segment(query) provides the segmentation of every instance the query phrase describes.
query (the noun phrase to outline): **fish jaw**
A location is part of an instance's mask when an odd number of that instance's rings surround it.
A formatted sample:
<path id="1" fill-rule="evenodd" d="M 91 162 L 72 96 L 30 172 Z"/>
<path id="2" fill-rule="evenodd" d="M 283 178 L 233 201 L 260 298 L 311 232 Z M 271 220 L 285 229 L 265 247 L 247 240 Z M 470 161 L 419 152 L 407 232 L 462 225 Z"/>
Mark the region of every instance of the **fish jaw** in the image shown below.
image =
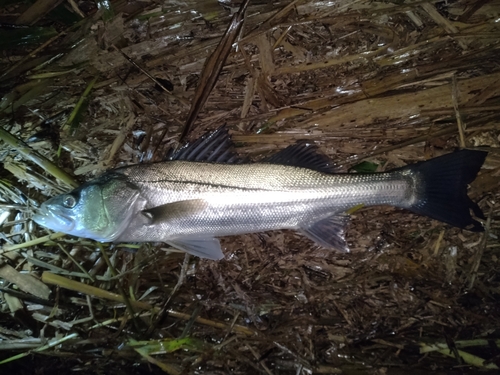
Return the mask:
<path id="1" fill-rule="evenodd" d="M 74 230 L 75 226 L 75 220 L 61 212 L 55 207 L 51 207 L 50 202 L 44 202 L 38 211 L 33 215 L 32 219 L 38 224 L 42 226 L 57 232 L 70 233 Z"/>

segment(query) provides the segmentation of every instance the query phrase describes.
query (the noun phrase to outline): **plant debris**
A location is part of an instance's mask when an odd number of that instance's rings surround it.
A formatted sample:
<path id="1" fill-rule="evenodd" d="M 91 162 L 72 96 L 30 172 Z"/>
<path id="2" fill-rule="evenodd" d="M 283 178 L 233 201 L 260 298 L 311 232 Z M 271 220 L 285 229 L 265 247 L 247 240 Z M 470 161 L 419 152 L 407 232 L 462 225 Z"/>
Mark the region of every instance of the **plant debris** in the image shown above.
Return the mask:
<path id="1" fill-rule="evenodd" d="M 0 105 L 0 287 L 0 372 L 21 374 L 65 372 L 120 374 L 166 373 L 171 374 L 402 374 L 497 373 L 500 365 L 500 74 L 500 3 L 496 1 L 324 1 L 302 0 L 255 1 L 207 0 L 163 1 L 4 1 L 1 6 Z M 161 244 L 104 244 L 50 232 L 32 223 L 31 214 L 41 202 L 113 167 L 163 160 L 182 138 L 193 139 L 224 124 L 229 129 L 239 154 L 249 160 L 260 160 L 300 139 L 315 143 L 338 164 L 338 171 L 356 173 L 382 171 L 435 157 L 461 147 L 489 151 L 489 157 L 469 193 L 487 215 L 484 233 L 472 233 L 389 207 L 354 208 L 347 236 L 351 253 L 334 253 L 289 230 L 221 238 L 225 259 L 218 262 L 197 259 Z"/>

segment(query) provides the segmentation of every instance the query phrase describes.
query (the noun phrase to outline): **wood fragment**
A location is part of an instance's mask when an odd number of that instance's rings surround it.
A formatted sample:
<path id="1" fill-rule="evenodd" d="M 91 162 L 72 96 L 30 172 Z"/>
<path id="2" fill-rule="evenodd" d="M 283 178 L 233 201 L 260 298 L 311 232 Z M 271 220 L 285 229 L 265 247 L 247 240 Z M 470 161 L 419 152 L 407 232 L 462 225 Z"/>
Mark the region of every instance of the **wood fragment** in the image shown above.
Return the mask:
<path id="1" fill-rule="evenodd" d="M 19 289 L 25 292 L 33 295 L 40 298 L 44 299 L 48 299 L 50 294 L 50 289 L 44 283 L 32 276 L 28 274 L 21 273 L 9 265 L 7 264 L 2 264 L 0 267 L 0 278 L 1 278 L 16 285 Z"/>
<path id="2" fill-rule="evenodd" d="M 217 80 L 231 49 L 233 44 L 238 36 L 243 25 L 244 17 L 245 12 L 250 0 L 244 0 L 240 6 L 239 10 L 234 14 L 228 27 L 217 47 L 207 60 L 201 75 L 200 80 L 193 99 L 189 113 L 179 139 L 179 142 L 184 141 L 185 137 L 189 134 L 198 115 L 215 85 Z"/>

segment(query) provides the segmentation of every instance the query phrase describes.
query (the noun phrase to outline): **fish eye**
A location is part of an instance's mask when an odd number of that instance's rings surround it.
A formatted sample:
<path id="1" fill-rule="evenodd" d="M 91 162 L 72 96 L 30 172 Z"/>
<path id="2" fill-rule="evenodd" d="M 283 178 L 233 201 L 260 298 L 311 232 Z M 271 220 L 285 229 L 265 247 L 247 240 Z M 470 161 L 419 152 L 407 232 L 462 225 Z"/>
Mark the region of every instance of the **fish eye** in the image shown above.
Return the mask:
<path id="1" fill-rule="evenodd" d="M 68 194 L 63 199 L 62 203 L 64 207 L 69 208 L 74 208 L 77 202 L 76 198 L 72 195 Z"/>

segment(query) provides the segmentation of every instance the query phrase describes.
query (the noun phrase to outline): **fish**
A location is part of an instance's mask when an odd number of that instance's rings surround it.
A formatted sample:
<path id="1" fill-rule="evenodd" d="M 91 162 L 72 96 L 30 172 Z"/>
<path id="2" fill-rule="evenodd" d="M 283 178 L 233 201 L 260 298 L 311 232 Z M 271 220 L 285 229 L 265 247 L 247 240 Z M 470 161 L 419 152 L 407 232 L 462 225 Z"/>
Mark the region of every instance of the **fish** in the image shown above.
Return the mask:
<path id="1" fill-rule="evenodd" d="M 386 172 L 372 173 L 338 173 L 332 160 L 320 152 L 314 143 L 300 141 L 259 162 L 249 162 L 236 155 L 227 128 L 221 127 L 170 154 L 165 161 L 127 166 L 111 170 L 67 193 L 56 196 L 43 203 L 32 218 L 36 223 L 51 230 L 103 242 L 162 242 L 199 257 L 218 260 L 224 257 L 218 237 L 285 229 L 298 230 L 322 247 L 347 252 L 349 248 L 345 237 L 351 211 L 362 206 L 389 205 L 429 217 L 459 228 L 477 232 L 485 230 L 480 220 L 485 218 L 480 208 L 467 194 L 468 185 L 475 179 L 488 153 L 484 151 L 464 149 Z"/>

